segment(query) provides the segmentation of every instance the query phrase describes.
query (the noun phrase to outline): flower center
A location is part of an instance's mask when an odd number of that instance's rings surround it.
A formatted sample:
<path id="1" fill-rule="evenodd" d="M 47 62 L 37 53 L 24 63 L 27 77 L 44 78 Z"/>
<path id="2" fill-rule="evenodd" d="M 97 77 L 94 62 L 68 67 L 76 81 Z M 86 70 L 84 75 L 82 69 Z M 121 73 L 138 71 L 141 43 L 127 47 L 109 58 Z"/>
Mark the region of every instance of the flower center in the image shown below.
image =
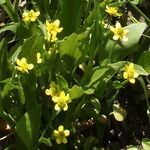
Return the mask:
<path id="1" fill-rule="evenodd" d="M 119 37 L 123 37 L 124 35 L 124 29 L 120 27 L 120 28 L 117 29 L 117 33 Z"/>

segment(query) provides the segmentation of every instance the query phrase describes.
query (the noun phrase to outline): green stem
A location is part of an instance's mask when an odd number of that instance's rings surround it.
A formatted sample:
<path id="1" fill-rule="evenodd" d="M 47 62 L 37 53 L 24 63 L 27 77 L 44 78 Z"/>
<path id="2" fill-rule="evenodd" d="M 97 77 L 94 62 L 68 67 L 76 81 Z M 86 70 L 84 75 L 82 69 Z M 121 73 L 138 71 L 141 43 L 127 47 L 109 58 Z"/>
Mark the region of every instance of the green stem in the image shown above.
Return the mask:
<path id="1" fill-rule="evenodd" d="M 133 4 L 132 3 L 130 0 L 128 0 L 128 2 L 138 13 L 144 17 L 148 24 L 149 25 L 150 25 L 150 21 L 149 17 L 148 17 L 137 7 Z"/>
<path id="2" fill-rule="evenodd" d="M 43 131 L 41 135 L 41 138 L 44 137 L 45 134 L 49 127 L 51 126 L 52 122 L 57 114 L 58 113 L 54 110 L 53 109 L 52 116 L 49 121 L 46 127 Z"/>

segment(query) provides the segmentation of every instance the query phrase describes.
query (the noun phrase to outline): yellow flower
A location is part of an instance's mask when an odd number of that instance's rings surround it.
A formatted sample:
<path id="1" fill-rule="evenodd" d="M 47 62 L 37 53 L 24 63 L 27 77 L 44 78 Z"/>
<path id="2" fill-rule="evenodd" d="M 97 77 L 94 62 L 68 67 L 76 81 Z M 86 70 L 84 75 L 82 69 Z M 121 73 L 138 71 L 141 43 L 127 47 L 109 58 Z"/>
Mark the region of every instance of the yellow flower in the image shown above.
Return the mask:
<path id="1" fill-rule="evenodd" d="M 68 103 L 70 102 L 70 98 L 69 94 L 66 95 L 64 91 L 61 91 L 60 95 L 58 96 L 53 96 L 52 99 L 54 102 L 55 104 L 56 102 L 55 106 L 55 110 L 58 111 L 62 109 L 65 111 L 69 110 L 68 109 Z"/>
<path id="2" fill-rule="evenodd" d="M 42 61 L 41 54 L 39 53 L 37 53 L 37 62 L 38 64 L 42 63 Z"/>
<path id="3" fill-rule="evenodd" d="M 135 77 L 136 79 L 139 75 L 136 71 L 135 73 L 134 65 L 135 64 L 131 63 L 125 66 L 125 70 L 123 74 L 124 79 L 129 80 L 130 83 L 134 84 L 135 82 Z"/>
<path id="4" fill-rule="evenodd" d="M 60 26 L 60 22 L 58 19 L 56 20 L 55 21 L 50 23 L 46 20 L 45 29 L 46 27 L 46 34 L 45 39 L 49 41 L 54 42 L 58 39 L 57 36 L 57 34 L 61 32 L 63 30 L 62 26 L 60 29 L 59 24 Z"/>
<path id="5" fill-rule="evenodd" d="M 54 84 L 56 83 L 52 81 L 50 84 L 50 89 L 46 89 L 45 93 L 47 93 L 45 94 L 52 97 L 55 96 L 59 96 L 60 94 L 60 89 L 58 85 L 56 84 Z"/>
<path id="6" fill-rule="evenodd" d="M 115 17 L 123 15 L 120 13 L 118 13 L 118 8 L 116 7 L 112 7 L 106 6 L 106 7 L 105 11 L 110 15 Z"/>
<path id="7" fill-rule="evenodd" d="M 26 11 L 24 12 L 22 17 L 23 17 L 24 22 L 31 22 L 35 21 L 40 14 L 40 12 L 39 11 L 35 12 L 32 10 L 28 11 Z"/>
<path id="8" fill-rule="evenodd" d="M 64 130 L 64 128 L 61 124 L 58 128 L 58 130 L 54 130 L 54 135 L 56 138 L 56 140 L 57 144 L 61 144 L 62 143 L 66 144 L 67 142 L 67 138 L 66 137 L 70 135 L 70 131 L 68 130 Z"/>
<path id="9" fill-rule="evenodd" d="M 115 26 L 115 28 L 111 26 L 110 29 L 114 34 L 113 39 L 116 40 L 120 40 L 124 42 L 127 42 L 128 40 L 128 38 L 126 36 L 129 31 L 129 30 L 122 28 L 120 23 L 118 21 Z"/>
<path id="10" fill-rule="evenodd" d="M 26 58 L 22 58 L 21 60 L 17 59 L 16 62 L 18 66 L 16 66 L 16 69 L 22 72 L 22 73 L 26 73 L 24 72 L 28 73 L 28 70 L 32 70 L 34 66 L 33 64 L 29 64 L 26 62 Z"/>

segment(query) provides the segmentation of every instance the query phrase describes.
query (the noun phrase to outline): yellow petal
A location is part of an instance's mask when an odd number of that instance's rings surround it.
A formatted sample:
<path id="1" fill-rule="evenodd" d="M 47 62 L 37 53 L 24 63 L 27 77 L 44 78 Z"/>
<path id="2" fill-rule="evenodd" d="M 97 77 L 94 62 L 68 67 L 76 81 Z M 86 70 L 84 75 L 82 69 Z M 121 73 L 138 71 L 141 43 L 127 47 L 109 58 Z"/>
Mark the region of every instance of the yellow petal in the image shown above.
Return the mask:
<path id="1" fill-rule="evenodd" d="M 110 26 L 110 30 L 113 32 L 115 32 L 116 29 L 112 26 Z"/>
<path id="2" fill-rule="evenodd" d="M 26 63 L 26 58 L 22 58 L 21 61 L 22 63 Z"/>
<path id="3" fill-rule="evenodd" d="M 134 78 L 138 78 L 139 75 L 136 71 L 134 74 Z"/>
<path id="4" fill-rule="evenodd" d="M 65 111 L 69 110 L 68 109 L 68 105 L 66 103 L 65 106 L 63 109 Z"/>
<path id="5" fill-rule="evenodd" d="M 125 72 L 123 74 L 124 79 L 128 79 L 128 74 L 129 73 Z"/>
<path id="6" fill-rule="evenodd" d="M 122 40 L 123 42 L 127 42 L 128 40 L 129 39 L 125 36 L 123 36 Z"/>
<path id="7" fill-rule="evenodd" d="M 114 34 L 113 38 L 115 41 L 119 39 L 119 36 L 115 35 Z"/>
<path id="8" fill-rule="evenodd" d="M 55 105 L 55 110 L 58 111 L 60 110 L 60 108 L 58 104 Z"/>
<path id="9" fill-rule="evenodd" d="M 67 143 L 67 139 L 64 137 L 62 140 L 62 141 L 65 145 Z"/>
<path id="10" fill-rule="evenodd" d="M 38 11 L 34 14 L 37 16 L 41 15 L 40 14 L 40 12 Z"/>
<path id="11" fill-rule="evenodd" d="M 64 130 L 64 132 L 65 136 L 69 136 L 70 135 L 70 131 L 68 130 Z"/>
<path id="12" fill-rule="evenodd" d="M 58 131 L 61 132 L 65 129 L 64 128 L 61 124 L 58 128 Z"/>
<path id="13" fill-rule="evenodd" d="M 52 101 L 56 103 L 60 101 L 59 100 L 60 98 L 56 96 L 53 96 L 52 99 Z M 52 94 L 51 95 L 52 97 Z"/>
<path id="14" fill-rule="evenodd" d="M 63 30 L 62 26 L 61 28 L 58 28 L 57 32 L 59 33 Z"/>
<path id="15" fill-rule="evenodd" d="M 134 78 L 130 78 L 129 81 L 130 83 L 134 84 L 135 83 L 135 79 Z"/>
<path id="16" fill-rule="evenodd" d="M 32 70 L 34 67 L 34 65 L 32 64 L 28 64 L 28 70 Z"/>
<path id="17" fill-rule="evenodd" d="M 60 21 L 58 19 L 54 21 L 54 23 L 58 28 L 60 24 Z"/>
<path id="18" fill-rule="evenodd" d="M 56 130 L 54 130 L 54 136 L 57 137 L 59 136 L 59 132 Z"/>
<path id="19" fill-rule="evenodd" d="M 40 58 L 41 56 L 41 54 L 39 53 L 37 53 L 37 58 Z"/>
<path id="20" fill-rule="evenodd" d="M 134 64 L 132 63 L 130 63 L 129 66 L 130 69 L 134 69 Z"/>
<path id="21" fill-rule="evenodd" d="M 57 138 L 56 140 L 57 144 L 61 144 L 62 142 L 60 138 Z"/>
<path id="22" fill-rule="evenodd" d="M 45 90 L 46 95 L 51 95 L 51 91 L 48 89 Z"/>
<path id="23" fill-rule="evenodd" d="M 38 65 L 39 64 L 42 63 L 42 59 L 41 58 L 37 60 Z"/>
<path id="24" fill-rule="evenodd" d="M 19 67 L 21 64 L 22 64 L 20 60 L 18 59 L 17 58 L 16 62 Z"/>
<path id="25" fill-rule="evenodd" d="M 118 22 L 117 21 L 115 27 L 118 28 L 122 27 L 120 26 L 122 25 Z"/>

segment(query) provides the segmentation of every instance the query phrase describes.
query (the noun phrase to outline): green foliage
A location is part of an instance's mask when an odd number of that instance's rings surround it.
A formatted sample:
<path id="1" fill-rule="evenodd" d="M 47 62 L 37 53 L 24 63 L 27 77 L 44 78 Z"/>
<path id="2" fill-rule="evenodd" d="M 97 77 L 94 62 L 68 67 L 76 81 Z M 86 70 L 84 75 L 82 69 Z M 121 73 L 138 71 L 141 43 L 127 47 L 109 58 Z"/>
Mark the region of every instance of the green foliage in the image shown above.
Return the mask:
<path id="1" fill-rule="evenodd" d="M 136 91 L 136 87 L 138 87 L 137 96 L 141 94 L 141 90 L 144 94 L 138 99 L 134 101 L 143 108 L 144 112 L 150 111 L 149 94 L 146 85 L 149 81 L 150 65 L 150 54 L 148 40 L 143 37 L 143 33 L 148 34 L 145 31 L 147 24 L 133 21 L 128 25 L 126 15 L 116 17 L 106 12 L 106 6 L 115 6 L 124 14 L 124 6 L 128 4 L 137 5 L 142 1 L 136 0 L 132 1 L 108 0 L 101 1 L 93 0 L 30 0 L 22 7 L 19 0 L 14 1 L 8 0 L 0 0 L 0 4 L 6 12 L 9 19 L 5 26 L 0 29 L 0 34 L 5 37 L 0 41 L 0 117 L 4 119 L 10 126 L 13 135 L 12 142 L 8 140 L 6 146 L 8 150 L 11 145 L 15 149 L 23 148 L 29 150 L 44 149 L 48 148 L 57 149 L 82 149 L 86 150 L 93 149 L 100 149 L 103 145 L 108 128 L 111 126 L 111 121 L 115 124 L 121 120 L 125 126 L 127 117 L 129 119 L 130 102 L 127 104 L 123 94 L 128 96 L 127 91 L 132 94 Z M 118 33 L 113 33 L 111 29 L 115 26 L 115 21 L 119 21 L 121 26 Z M 149 139 L 143 138 L 141 145 L 146 150 L 149 145 Z M 58 145 L 61 138 L 63 143 L 68 143 L 64 146 Z M 139 147 L 130 145 L 127 149 L 136 149 Z M 129 41 L 123 42 L 122 33 Z M 64 130 L 59 131 L 58 127 L 63 124 Z M 133 68 L 126 67 L 133 62 Z M 135 84 L 131 84 L 131 80 L 136 80 Z M 124 33 L 125 29 L 130 31 L 126 34 Z M 117 41 L 113 36 L 119 36 Z M 140 98 L 144 96 L 145 103 Z M 120 98 L 123 102 L 120 106 Z M 65 133 L 65 130 L 69 130 L 69 132 Z M 135 131 L 131 131 L 133 136 Z"/>

